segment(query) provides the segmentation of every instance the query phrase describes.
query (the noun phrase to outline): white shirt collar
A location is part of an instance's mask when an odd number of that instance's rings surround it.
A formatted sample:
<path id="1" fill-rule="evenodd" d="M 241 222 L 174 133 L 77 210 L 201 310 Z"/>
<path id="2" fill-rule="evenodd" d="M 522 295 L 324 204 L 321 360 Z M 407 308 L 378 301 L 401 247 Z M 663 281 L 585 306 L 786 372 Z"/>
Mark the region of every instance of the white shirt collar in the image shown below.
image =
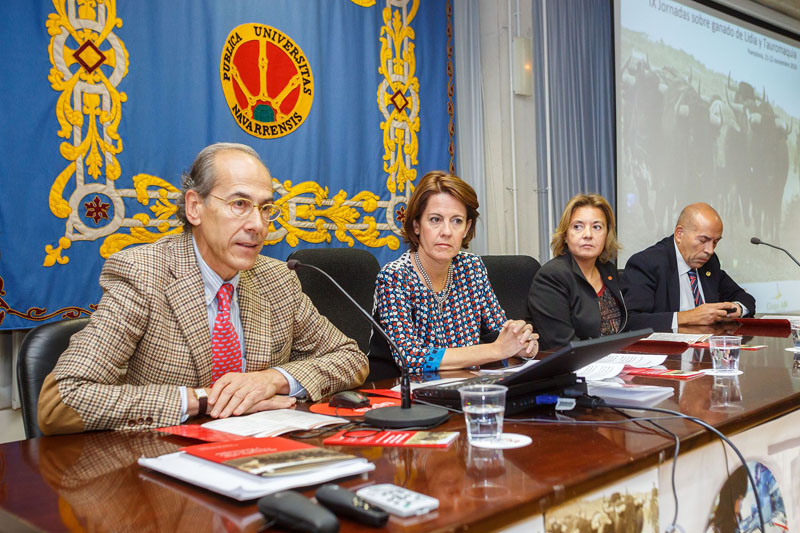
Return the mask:
<path id="1" fill-rule="evenodd" d="M 194 235 L 192 235 L 192 241 L 195 254 L 200 271 L 204 286 L 204 294 L 206 306 L 211 305 L 211 302 L 215 299 L 218 292 L 223 283 L 228 283 L 232 284 L 234 288 L 234 292 L 237 290 L 240 277 L 240 273 L 238 273 L 229 281 L 224 281 L 205 261 L 200 253 L 196 243 Z"/>
<path id="2" fill-rule="evenodd" d="M 693 269 L 685 261 L 677 246 L 673 237 L 673 242 L 675 250 L 677 265 L 677 269 L 679 276 L 684 274 Z"/>

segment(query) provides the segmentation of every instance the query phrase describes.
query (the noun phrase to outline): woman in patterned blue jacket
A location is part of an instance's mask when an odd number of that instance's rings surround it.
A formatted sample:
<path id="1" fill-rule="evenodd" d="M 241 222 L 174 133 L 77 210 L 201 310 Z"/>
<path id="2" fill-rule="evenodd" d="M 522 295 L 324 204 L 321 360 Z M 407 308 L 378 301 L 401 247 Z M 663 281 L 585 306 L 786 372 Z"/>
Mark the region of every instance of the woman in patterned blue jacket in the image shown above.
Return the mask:
<path id="1" fill-rule="evenodd" d="M 477 197 L 473 189 L 458 177 L 441 171 L 432 171 L 422 178 L 408 203 L 403 226 L 404 237 L 410 249 L 398 259 L 387 264 L 377 276 L 374 315 L 403 353 L 392 353 L 379 334 L 373 334 L 370 349 L 370 380 L 399 376 L 399 368 L 393 358 L 403 357 L 412 373 L 429 372 L 470 367 L 504 359 L 516 355 L 531 357 L 538 352 L 538 337 L 525 321 L 507 319 L 495 296 L 480 257 L 464 251 L 474 235 L 476 221 L 479 215 Z M 494 340 L 482 344 L 481 337 Z"/>

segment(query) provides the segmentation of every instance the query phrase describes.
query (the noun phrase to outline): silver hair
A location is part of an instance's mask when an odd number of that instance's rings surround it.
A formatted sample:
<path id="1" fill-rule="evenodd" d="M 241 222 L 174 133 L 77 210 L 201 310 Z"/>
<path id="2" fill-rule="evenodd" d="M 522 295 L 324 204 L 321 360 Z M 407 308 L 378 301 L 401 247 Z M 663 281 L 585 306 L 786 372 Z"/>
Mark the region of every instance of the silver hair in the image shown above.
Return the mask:
<path id="1" fill-rule="evenodd" d="M 251 147 L 243 144 L 233 143 L 217 143 L 208 146 L 199 152 L 189 170 L 183 173 L 181 179 L 181 196 L 176 200 L 177 208 L 176 217 L 182 222 L 185 230 L 191 229 L 191 225 L 186 218 L 185 205 L 185 195 L 189 190 L 193 190 L 204 200 L 208 197 L 215 184 L 216 179 L 214 162 L 217 154 L 223 151 L 234 150 L 242 152 L 252 157 L 261 163 L 266 168 L 258 153 Z"/>

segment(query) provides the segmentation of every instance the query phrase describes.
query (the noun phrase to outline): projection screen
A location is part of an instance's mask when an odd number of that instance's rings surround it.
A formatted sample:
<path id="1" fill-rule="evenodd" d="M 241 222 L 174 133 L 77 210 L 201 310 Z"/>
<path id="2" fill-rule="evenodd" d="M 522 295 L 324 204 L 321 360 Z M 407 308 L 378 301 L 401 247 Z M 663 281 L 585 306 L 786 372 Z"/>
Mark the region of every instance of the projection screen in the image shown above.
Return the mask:
<path id="1" fill-rule="evenodd" d="M 618 262 L 621 268 L 630 256 L 672 233 L 681 207 L 693 202 L 706 201 L 718 210 L 724 222 L 723 239 L 716 249 L 724 269 L 757 299 L 757 312 L 771 314 L 800 313 L 800 268 L 783 252 L 750 243 L 751 236 L 785 248 L 800 257 L 800 57 L 800 41 L 797 34 L 745 20 L 696 2 L 663 0 L 615 0 L 616 119 L 617 161 L 617 207 L 619 236 L 624 248 Z"/>

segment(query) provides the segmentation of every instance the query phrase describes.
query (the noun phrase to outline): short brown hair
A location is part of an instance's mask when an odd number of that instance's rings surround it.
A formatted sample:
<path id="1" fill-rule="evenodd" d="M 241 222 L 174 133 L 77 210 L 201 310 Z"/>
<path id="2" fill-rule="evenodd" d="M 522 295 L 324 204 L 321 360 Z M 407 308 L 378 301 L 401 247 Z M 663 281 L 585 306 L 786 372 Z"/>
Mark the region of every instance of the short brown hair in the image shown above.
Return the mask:
<path id="1" fill-rule="evenodd" d="M 577 194 L 570 199 L 563 211 L 558 225 L 551 240 L 551 246 L 554 256 L 559 256 L 565 254 L 567 250 L 566 237 L 572 215 L 576 209 L 588 206 L 600 209 L 605 215 L 607 226 L 607 234 L 603 251 L 598 258 L 603 264 L 615 258 L 621 247 L 617 240 L 615 218 L 611 206 L 605 198 L 597 194 Z"/>
<path id="2" fill-rule="evenodd" d="M 440 193 L 446 193 L 457 199 L 465 206 L 467 222 L 472 222 L 462 242 L 462 248 L 467 249 L 469 243 L 474 236 L 476 224 L 479 214 L 478 209 L 479 205 L 476 193 L 472 187 L 460 178 L 444 171 L 435 170 L 427 173 L 417 185 L 406 207 L 406 211 L 402 229 L 404 240 L 409 244 L 411 251 L 417 251 L 419 244 L 419 238 L 414 232 L 414 220 L 418 221 L 426 207 L 430 196 Z"/>

